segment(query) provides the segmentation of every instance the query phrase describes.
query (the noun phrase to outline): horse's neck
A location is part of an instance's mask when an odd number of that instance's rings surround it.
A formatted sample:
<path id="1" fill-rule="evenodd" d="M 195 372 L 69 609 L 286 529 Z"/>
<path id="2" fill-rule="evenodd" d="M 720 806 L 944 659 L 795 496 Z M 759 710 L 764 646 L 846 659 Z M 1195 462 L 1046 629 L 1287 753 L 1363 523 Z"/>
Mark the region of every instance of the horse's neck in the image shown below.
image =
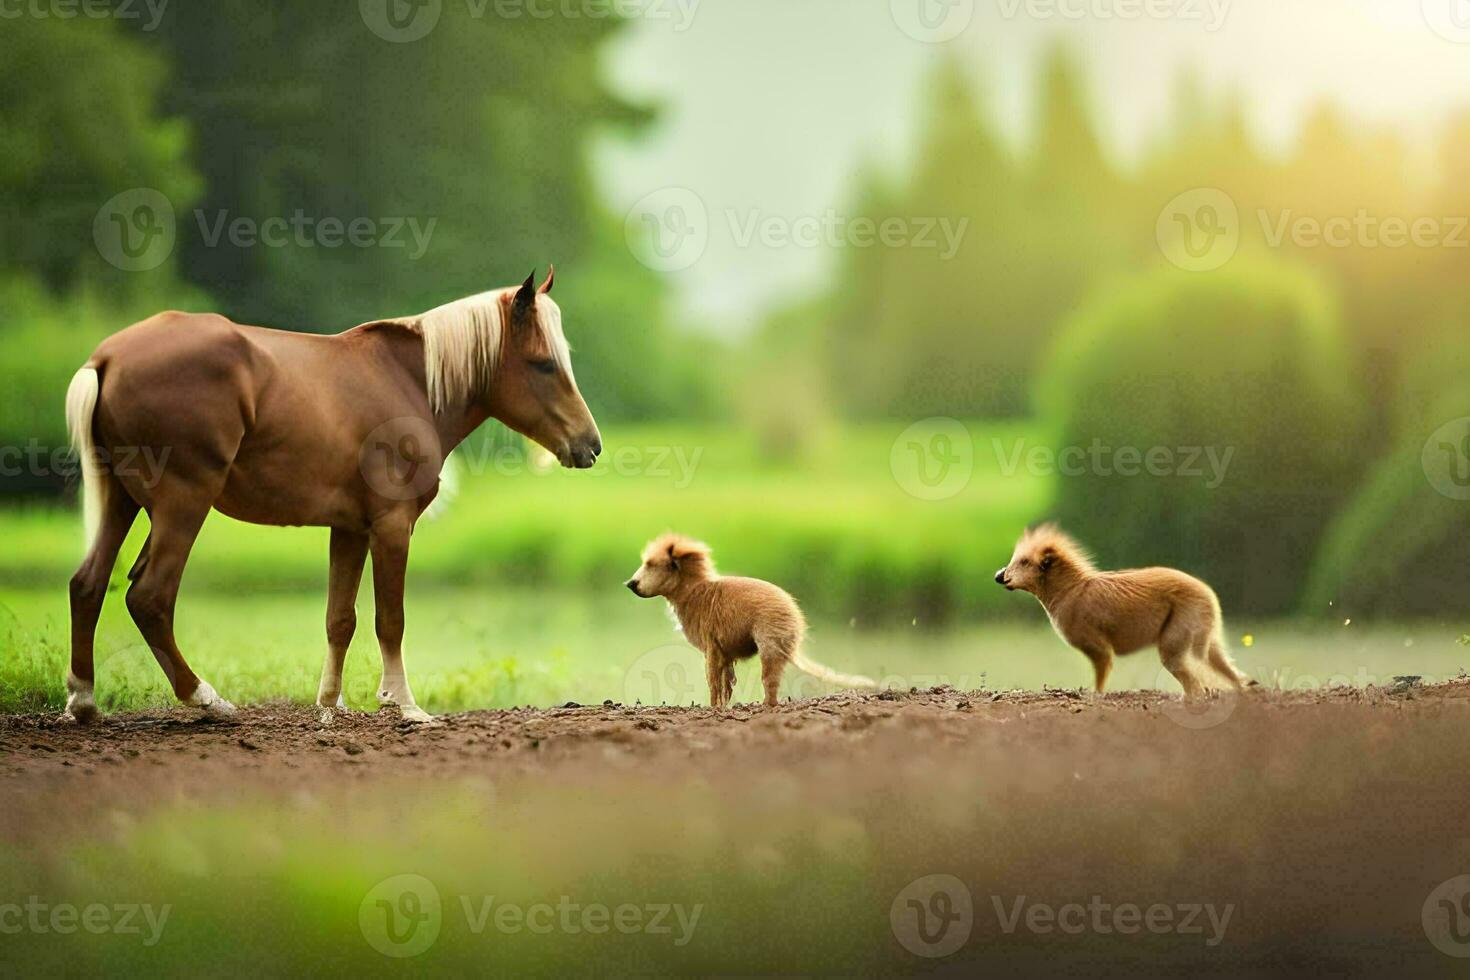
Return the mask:
<path id="1" fill-rule="evenodd" d="M 362 332 L 369 341 L 380 346 L 385 355 L 399 368 L 423 396 L 426 407 L 428 399 L 423 340 L 422 335 L 410 320 L 386 320 L 365 324 L 353 330 Z M 445 456 L 489 418 L 489 411 L 479 401 L 473 400 L 467 405 L 446 406 L 443 412 L 429 414 L 438 436 Z"/>

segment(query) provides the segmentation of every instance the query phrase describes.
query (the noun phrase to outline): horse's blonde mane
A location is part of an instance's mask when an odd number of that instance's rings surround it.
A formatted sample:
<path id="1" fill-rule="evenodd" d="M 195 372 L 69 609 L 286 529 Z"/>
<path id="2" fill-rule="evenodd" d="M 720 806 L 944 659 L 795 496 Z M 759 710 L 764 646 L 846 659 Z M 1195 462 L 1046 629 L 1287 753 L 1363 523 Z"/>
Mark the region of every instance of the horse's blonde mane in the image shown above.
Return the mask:
<path id="1" fill-rule="evenodd" d="M 517 286 L 473 295 L 439 306 L 421 315 L 417 321 L 423 338 L 428 395 L 432 411 L 439 412 L 451 406 L 462 405 L 489 387 L 502 357 L 505 328 L 506 293 L 513 295 Z M 570 352 L 563 333 L 560 309 L 548 294 L 538 293 L 535 301 L 536 321 L 559 368 L 571 376 Z"/>

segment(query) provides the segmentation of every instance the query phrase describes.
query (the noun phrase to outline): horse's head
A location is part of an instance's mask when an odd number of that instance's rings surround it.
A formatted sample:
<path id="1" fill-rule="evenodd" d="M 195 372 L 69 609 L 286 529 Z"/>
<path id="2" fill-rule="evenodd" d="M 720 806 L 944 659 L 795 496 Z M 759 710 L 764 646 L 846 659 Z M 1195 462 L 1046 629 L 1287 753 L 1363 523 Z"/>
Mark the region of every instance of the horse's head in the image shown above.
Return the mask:
<path id="1" fill-rule="evenodd" d="M 549 270 L 546 280 L 537 288 L 534 273 L 515 291 L 507 290 L 500 297 L 504 307 L 502 322 L 506 325 L 494 383 L 490 389 L 490 414 L 514 430 L 530 438 L 554 454 L 564 467 L 591 468 L 602 449 L 599 430 L 575 382 L 568 346 L 562 331 L 560 309 L 550 296 L 555 270 Z"/>

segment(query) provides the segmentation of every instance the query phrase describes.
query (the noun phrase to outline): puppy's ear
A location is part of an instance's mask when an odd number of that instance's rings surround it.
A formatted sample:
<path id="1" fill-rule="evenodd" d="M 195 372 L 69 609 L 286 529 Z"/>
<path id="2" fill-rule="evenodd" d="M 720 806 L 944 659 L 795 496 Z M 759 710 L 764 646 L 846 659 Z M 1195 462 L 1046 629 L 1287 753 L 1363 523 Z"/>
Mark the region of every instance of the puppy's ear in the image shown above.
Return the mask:
<path id="1" fill-rule="evenodd" d="M 1048 571 L 1055 563 L 1057 556 L 1055 549 L 1051 547 L 1045 547 L 1042 552 L 1039 561 L 1039 567 L 1042 572 Z"/>
<path id="2" fill-rule="evenodd" d="M 672 542 L 668 547 L 668 556 L 673 570 L 677 572 L 679 568 L 679 557 L 676 552 L 676 546 Z"/>

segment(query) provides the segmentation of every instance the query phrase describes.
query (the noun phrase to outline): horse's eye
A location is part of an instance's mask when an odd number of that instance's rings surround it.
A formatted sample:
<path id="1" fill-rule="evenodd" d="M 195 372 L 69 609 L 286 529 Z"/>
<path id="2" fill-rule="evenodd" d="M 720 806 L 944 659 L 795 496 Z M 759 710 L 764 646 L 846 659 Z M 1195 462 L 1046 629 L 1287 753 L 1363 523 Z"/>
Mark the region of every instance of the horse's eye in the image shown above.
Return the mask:
<path id="1" fill-rule="evenodd" d="M 556 373 L 557 366 L 555 361 L 550 359 L 538 360 L 530 362 L 531 367 L 538 372 L 547 375 L 552 375 Z"/>

